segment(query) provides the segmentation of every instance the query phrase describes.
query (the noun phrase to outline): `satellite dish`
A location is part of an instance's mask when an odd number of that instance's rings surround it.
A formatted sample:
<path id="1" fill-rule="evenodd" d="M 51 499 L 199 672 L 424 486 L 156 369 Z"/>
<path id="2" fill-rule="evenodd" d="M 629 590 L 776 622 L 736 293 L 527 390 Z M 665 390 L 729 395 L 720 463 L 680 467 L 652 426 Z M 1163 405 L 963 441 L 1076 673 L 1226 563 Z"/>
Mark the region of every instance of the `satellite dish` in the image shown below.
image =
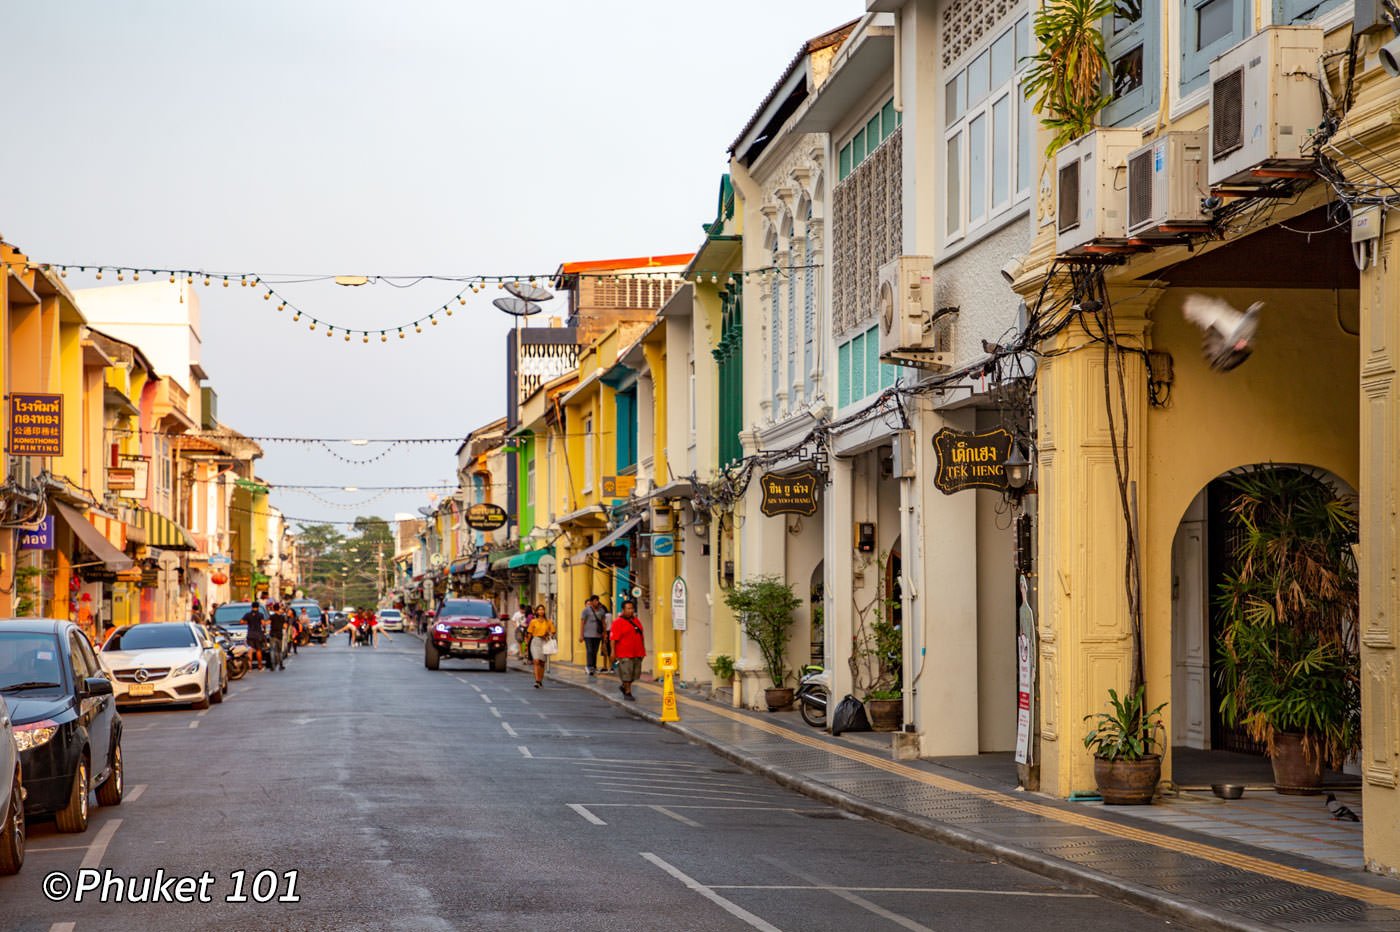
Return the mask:
<path id="1" fill-rule="evenodd" d="M 504 287 L 511 295 L 528 302 L 538 302 L 550 300 L 554 297 L 553 293 L 546 289 L 532 284 L 517 281 L 505 283 Z"/>
<path id="2" fill-rule="evenodd" d="M 513 316 L 520 317 L 531 316 L 539 313 L 543 310 L 541 306 L 531 301 L 515 297 L 501 297 L 493 300 L 493 305 L 504 312 Z"/>
<path id="3" fill-rule="evenodd" d="M 420 506 L 418 509 L 419 513 L 426 517 L 430 517 L 433 513 L 433 509 L 425 506 Z"/>

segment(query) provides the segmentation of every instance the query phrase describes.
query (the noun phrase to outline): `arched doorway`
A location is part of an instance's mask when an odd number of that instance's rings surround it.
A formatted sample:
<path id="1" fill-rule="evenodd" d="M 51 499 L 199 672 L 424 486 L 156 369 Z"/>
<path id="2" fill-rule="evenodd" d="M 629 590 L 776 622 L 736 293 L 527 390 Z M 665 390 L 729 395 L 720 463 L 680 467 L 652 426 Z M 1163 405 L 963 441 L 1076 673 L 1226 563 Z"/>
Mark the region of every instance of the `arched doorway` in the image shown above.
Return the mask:
<path id="1" fill-rule="evenodd" d="M 824 584 L 824 561 L 819 561 L 813 571 L 809 583 L 810 651 L 810 664 L 825 666 Z"/>

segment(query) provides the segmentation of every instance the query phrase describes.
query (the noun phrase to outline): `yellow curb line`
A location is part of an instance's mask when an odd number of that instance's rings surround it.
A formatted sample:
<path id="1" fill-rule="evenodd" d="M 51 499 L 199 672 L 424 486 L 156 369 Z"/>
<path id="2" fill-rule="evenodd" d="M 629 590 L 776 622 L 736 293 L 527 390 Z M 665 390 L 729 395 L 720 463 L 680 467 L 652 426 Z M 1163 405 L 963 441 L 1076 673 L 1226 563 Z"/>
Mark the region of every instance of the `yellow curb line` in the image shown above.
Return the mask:
<path id="1" fill-rule="evenodd" d="M 1118 838 L 1135 841 L 1309 888 L 1392 909 L 1400 909 L 1400 894 L 1391 893 L 1342 879 L 1331 877 L 1190 841 L 1047 805 L 924 771 L 861 751 L 833 744 L 718 706 L 685 697 L 677 697 L 683 704 L 727 718 L 808 747 L 825 751 L 946 791 L 967 794 L 1006 808 L 1089 829 Z M 638 682 L 648 690 L 658 687 Z"/>

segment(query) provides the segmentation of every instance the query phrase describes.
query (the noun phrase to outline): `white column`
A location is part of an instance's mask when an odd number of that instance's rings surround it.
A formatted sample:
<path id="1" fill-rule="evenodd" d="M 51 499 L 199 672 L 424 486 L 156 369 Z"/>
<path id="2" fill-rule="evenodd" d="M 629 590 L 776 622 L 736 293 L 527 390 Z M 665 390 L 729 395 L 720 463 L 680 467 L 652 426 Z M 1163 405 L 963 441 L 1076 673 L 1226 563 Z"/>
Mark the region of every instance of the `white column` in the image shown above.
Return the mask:
<path id="1" fill-rule="evenodd" d="M 853 629 L 853 550 L 851 544 L 852 499 L 853 479 L 851 459 L 832 456 L 829 467 L 830 482 L 824 494 L 824 565 L 825 665 L 830 677 L 832 709 L 839 700 L 854 690 L 849 662 Z"/>

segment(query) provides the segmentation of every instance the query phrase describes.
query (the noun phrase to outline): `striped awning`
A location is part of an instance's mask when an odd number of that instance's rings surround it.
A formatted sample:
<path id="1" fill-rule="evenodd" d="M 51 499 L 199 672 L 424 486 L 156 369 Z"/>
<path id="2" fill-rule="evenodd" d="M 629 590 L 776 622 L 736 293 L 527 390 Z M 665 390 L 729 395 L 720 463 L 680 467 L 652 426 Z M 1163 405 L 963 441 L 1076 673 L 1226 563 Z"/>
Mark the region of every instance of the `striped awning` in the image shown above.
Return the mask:
<path id="1" fill-rule="evenodd" d="M 144 529 L 146 533 L 146 545 L 164 550 L 181 551 L 194 551 L 198 549 L 188 531 L 171 519 L 147 509 L 138 508 L 129 510 L 128 524 Z"/>

